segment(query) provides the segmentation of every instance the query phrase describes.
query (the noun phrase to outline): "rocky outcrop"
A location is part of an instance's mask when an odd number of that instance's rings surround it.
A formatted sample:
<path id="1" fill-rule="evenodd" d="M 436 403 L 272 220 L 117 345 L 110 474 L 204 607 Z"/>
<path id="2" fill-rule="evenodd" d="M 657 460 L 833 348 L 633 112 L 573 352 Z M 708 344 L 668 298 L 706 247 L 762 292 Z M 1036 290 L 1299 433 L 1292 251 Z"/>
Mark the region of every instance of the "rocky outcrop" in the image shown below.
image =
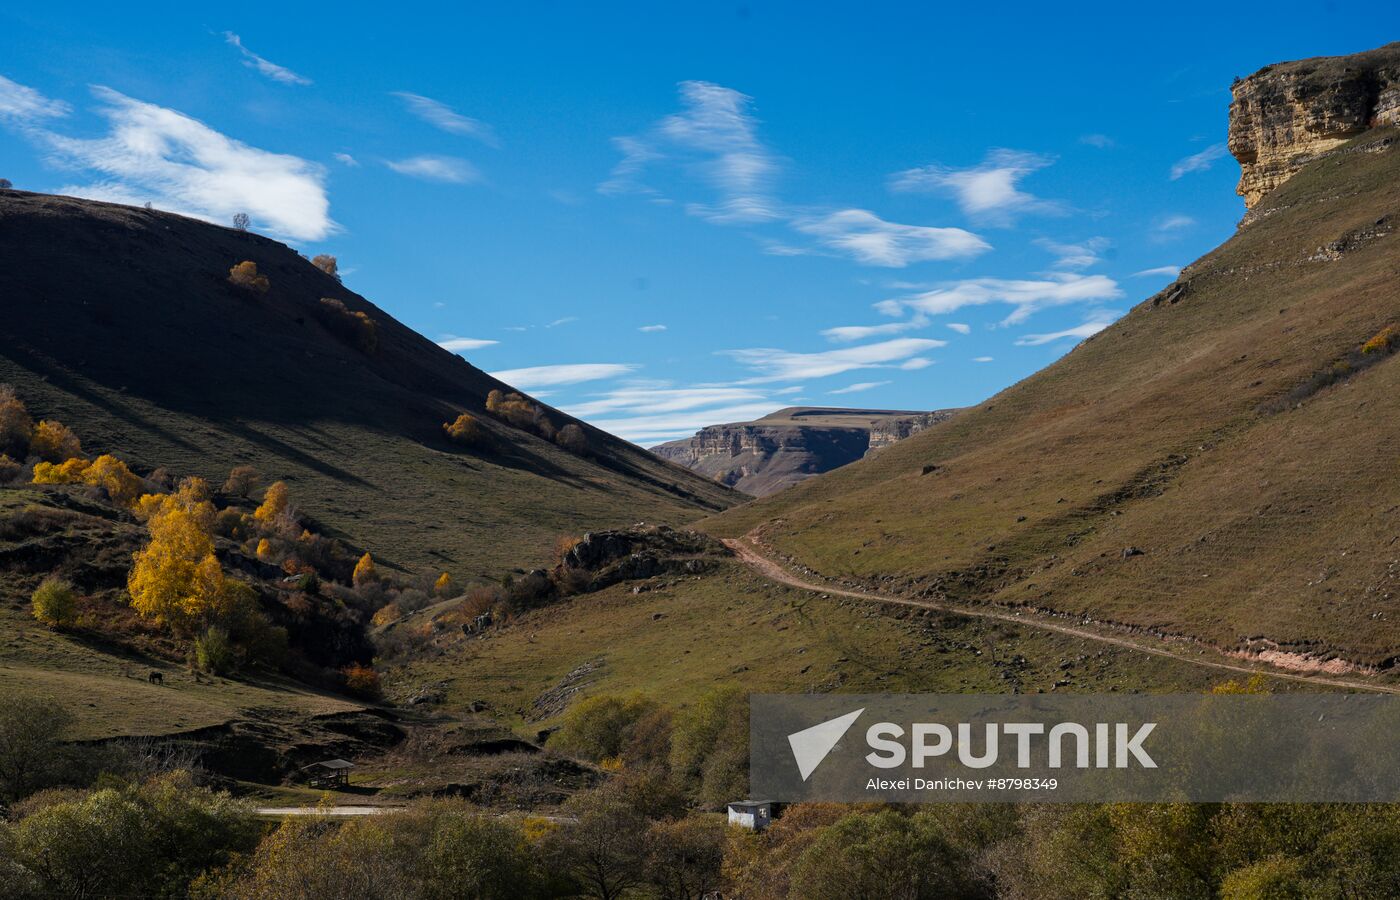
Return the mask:
<path id="1" fill-rule="evenodd" d="M 950 409 L 930 412 L 793 407 L 784 409 L 752 422 L 708 426 L 691 437 L 653 447 L 651 452 L 755 496 L 766 496 L 812 476 L 846 465 L 952 416 Z"/>
<path id="2" fill-rule="evenodd" d="M 1328 153 L 1370 128 L 1400 123 L 1400 42 L 1371 51 L 1340 57 L 1322 57 L 1268 66 L 1233 85 L 1229 129 L 1229 149 L 1240 164 L 1243 172 L 1236 192 L 1245 198 L 1246 207 L 1252 209 L 1263 196 L 1287 180 L 1305 164 Z"/>
<path id="3" fill-rule="evenodd" d="M 674 530 L 666 526 L 639 525 L 630 528 L 586 533 L 563 557 L 562 568 L 577 574 L 582 592 L 598 591 L 619 582 L 651 578 L 661 575 L 696 575 L 709 570 L 717 561 L 731 556 L 732 552 L 718 540 L 698 532 Z"/>
<path id="4" fill-rule="evenodd" d="M 870 431 L 869 445 L 865 455 L 869 455 L 880 449 L 907 438 L 931 426 L 947 420 L 954 413 L 950 410 L 940 410 L 913 416 L 898 416 L 876 421 Z"/>

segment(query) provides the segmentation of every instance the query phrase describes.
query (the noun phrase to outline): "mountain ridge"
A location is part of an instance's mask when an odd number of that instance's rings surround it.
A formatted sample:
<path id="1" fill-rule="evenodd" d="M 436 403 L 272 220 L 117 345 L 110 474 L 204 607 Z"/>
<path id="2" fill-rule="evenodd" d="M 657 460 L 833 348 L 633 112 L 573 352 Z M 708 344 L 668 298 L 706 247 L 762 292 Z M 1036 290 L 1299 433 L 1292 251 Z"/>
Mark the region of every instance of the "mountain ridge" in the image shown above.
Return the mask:
<path id="1" fill-rule="evenodd" d="M 163 465 L 221 482 L 231 467 L 252 462 L 270 478 L 288 480 L 297 503 L 334 533 L 352 535 L 396 566 L 449 568 L 494 577 L 498 569 L 546 562 L 559 535 L 642 519 L 679 524 L 737 501 L 738 495 L 535 401 L 528 401 L 557 428 L 573 423 L 583 430 L 588 448 L 573 453 L 486 410 L 488 393 L 513 389 L 414 332 L 277 240 L 168 213 L 80 199 L 0 190 L 0 256 L 25 263 L 0 269 L 0 382 L 12 382 L 37 415 L 63 420 L 100 447 L 138 464 Z M 457 446 L 442 427 L 464 411 L 476 417 L 486 438 L 475 449 Z M 230 268 L 248 259 L 269 284 L 264 293 L 230 284 Z M 374 347 L 358 346 L 339 317 L 361 313 L 372 321 Z"/>
<path id="2" fill-rule="evenodd" d="M 651 452 L 754 496 L 767 496 L 813 476 L 853 462 L 950 417 L 953 410 L 919 411 L 880 410 L 828 407 L 786 407 L 753 421 L 706 426 L 692 436 L 651 447 Z"/>

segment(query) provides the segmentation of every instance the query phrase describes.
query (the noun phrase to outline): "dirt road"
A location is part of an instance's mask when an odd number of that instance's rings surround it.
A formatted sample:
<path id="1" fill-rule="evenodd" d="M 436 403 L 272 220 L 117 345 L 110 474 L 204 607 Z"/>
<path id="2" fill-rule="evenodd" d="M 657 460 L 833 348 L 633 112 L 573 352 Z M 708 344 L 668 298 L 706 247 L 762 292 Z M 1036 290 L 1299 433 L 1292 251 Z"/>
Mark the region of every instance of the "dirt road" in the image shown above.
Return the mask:
<path id="1" fill-rule="evenodd" d="M 987 608 L 967 608 L 938 603 L 833 587 L 805 580 L 762 552 L 750 535 L 743 539 L 726 538 L 722 541 L 751 569 L 770 580 L 803 590 L 886 604 L 926 609 L 1006 622 L 1024 627 L 1059 633 L 1199 666 L 1248 675 L 1261 674 L 1272 678 L 1374 693 L 1400 694 L 1400 687 L 1352 680 L 1284 672 L 1262 666 L 1253 666 L 1216 660 L 1195 658 L 1119 636 L 1107 635 L 1083 628 L 1060 624 L 1034 615 L 1018 614 Z"/>

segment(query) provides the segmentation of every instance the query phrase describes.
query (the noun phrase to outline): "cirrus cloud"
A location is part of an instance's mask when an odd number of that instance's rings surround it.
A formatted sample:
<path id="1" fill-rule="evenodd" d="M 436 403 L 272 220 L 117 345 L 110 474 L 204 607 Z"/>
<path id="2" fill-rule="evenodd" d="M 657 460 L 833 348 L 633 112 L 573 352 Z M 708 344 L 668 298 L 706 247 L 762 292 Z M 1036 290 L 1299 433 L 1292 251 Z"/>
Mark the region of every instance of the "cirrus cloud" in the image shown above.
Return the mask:
<path id="1" fill-rule="evenodd" d="M 617 377 L 630 373 L 638 367 L 634 364 L 565 364 L 528 367 L 492 372 L 490 376 L 521 390 L 568 385 Z"/>
<path id="2" fill-rule="evenodd" d="M 904 308 L 928 315 L 942 315 L 967 307 L 994 304 L 1005 304 L 1014 307 L 1001 323 L 1007 325 L 1021 322 L 1041 308 L 1081 303 L 1090 303 L 1120 298 L 1123 294 L 1116 282 L 1107 276 L 1056 273 L 1040 280 L 1019 280 L 992 278 L 979 278 L 952 282 L 936 289 L 875 304 L 878 310 L 887 314 L 899 314 Z"/>
<path id="3" fill-rule="evenodd" d="M 977 235 L 960 228 L 906 225 L 885 221 L 870 211 L 859 209 L 847 209 L 816 217 L 798 219 L 792 225 L 799 231 L 814 236 L 826 246 L 867 265 L 900 268 L 920 261 L 970 258 L 991 249 L 991 245 Z"/>
<path id="4" fill-rule="evenodd" d="M 236 48 L 243 57 L 243 65 L 253 69 L 272 80 L 287 84 L 306 86 L 313 84 L 311 80 L 283 66 L 274 63 L 249 50 L 243 43 L 239 35 L 230 31 L 224 31 L 225 42 Z"/>
<path id="5" fill-rule="evenodd" d="M 400 174 L 424 180 L 458 184 L 465 184 L 480 180 L 480 173 L 468 160 L 447 156 L 421 155 L 400 160 L 385 162 L 390 169 Z"/>
<path id="6" fill-rule="evenodd" d="M 473 138 L 493 147 L 499 146 L 499 141 L 491 126 L 479 120 L 460 114 L 446 104 L 432 98 L 409 92 L 392 92 L 405 106 L 411 114 L 443 131 Z"/>
<path id="7" fill-rule="evenodd" d="M 792 381 L 823 377 L 860 369 L 887 367 L 930 350 L 946 346 L 946 341 L 916 338 L 900 338 L 878 343 L 813 353 L 802 353 L 770 348 L 759 348 L 719 351 L 759 374 L 740 383 L 753 384 L 776 381 Z"/>
<path id="8" fill-rule="evenodd" d="M 99 138 L 72 138 L 41 129 L 29 128 L 28 134 L 48 148 L 50 161 L 58 166 L 97 174 L 97 182 L 63 186 L 59 193 L 136 205 L 148 201 L 159 207 L 215 222 L 228 222 L 235 213 L 248 212 L 256 226 L 291 240 L 322 240 L 340 229 L 330 217 L 324 167 L 299 157 L 265 151 L 237 141 L 180 112 L 131 98 L 107 87 L 96 86 L 91 89 L 101 105 L 96 112 L 109 122 L 110 134 Z"/>
<path id="9" fill-rule="evenodd" d="M 1006 149 L 992 149 L 980 164 L 969 168 L 958 169 L 936 164 L 901 171 L 890 176 L 890 189 L 896 192 L 911 193 L 945 192 L 952 195 L 964 213 L 975 220 L 994 225 L 1009 225 L 1016 214 L 1025 213 L 1063 213 L 1062 204 L 1044 200 L 1020 189 L 1018 183 L 1033 173 L 1052 164 L 1055 158 L 1035 153 Z"/>

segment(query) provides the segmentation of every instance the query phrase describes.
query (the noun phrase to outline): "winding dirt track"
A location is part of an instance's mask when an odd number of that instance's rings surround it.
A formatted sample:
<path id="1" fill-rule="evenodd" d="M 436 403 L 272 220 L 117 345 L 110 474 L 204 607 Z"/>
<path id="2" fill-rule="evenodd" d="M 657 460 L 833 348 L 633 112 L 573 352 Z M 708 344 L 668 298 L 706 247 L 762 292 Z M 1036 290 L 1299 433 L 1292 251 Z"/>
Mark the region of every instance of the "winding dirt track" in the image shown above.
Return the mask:
<path id="1" fill-rule="evenodd" d="M 1198 666 L 1249 675 L 1260 674 L 1279 679 L 1344 689 L 1385 694 L 1400 694 L 1400 687 L 1321 676 L 1281 672 L 1274 669 L 1185 656 L 1126 638 L 1101 634 L 1087 629 L 1064 625 L 1031 616 L 1014 614 L 993 609 L 967 608 L 937 603 L 832 587 L 804 580 L 764 554 L 749 535 L 742 539 L 726 538 L 722 541 L 747 565 L 758 574 L 774 582 L 809 591 L 880 603 L 932 610 L 966 616 L 1002 621 L 1024 627 L 1050 631 Z"/>

